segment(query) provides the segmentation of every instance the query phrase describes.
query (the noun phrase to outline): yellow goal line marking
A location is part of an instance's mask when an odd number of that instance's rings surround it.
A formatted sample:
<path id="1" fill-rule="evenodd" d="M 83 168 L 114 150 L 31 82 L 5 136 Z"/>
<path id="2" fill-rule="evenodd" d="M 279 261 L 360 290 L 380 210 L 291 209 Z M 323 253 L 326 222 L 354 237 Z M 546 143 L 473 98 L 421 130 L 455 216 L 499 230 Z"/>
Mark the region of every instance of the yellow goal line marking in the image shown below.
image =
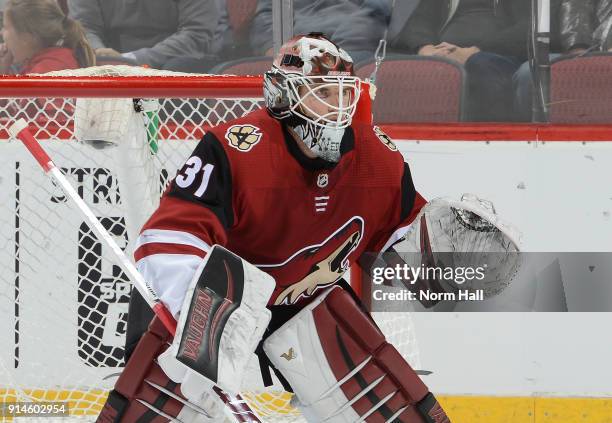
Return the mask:
<path id="1" fill-rule="evenodd" d="M 557 398 L 545 397 L 497 397 L 475 396 L 447 396 L 441 395 L 437 397 L 453 423 L 612 423 L 612 398 L 591 398 L 561 397 Z"/>

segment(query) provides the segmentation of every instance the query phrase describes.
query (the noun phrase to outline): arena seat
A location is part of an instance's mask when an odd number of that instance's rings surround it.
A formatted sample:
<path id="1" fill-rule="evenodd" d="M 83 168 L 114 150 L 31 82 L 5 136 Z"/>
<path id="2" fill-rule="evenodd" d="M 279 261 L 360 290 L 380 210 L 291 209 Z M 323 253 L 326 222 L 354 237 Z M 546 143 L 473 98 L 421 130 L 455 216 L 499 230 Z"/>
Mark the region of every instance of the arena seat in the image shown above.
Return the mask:
<path id="1" fill-rule="evenodd" d="M 376 78 L 377 94 L 373 104 L 374 123 L 385 124 L 413 122 L 457 122 L 463 119 L 466 84 L 466 75 L 462 66 L 452 61 L 443 58 L 408 55 L 388 55 L 383 62 Z M 370 77 L 375 67 L 374 61 L 358 64 L 357 75 L 364 79 Z"/>
<path id="2" fill-rule="evenodd" d="M 612 53 L 592 53 L 584 56 L 568 56 L 557 58 L 551 62 L 551 82 L 550 91 L 551 101 L 549 118 L 551 123 L 581 123 L 585 124 L 612 123 Z"/>

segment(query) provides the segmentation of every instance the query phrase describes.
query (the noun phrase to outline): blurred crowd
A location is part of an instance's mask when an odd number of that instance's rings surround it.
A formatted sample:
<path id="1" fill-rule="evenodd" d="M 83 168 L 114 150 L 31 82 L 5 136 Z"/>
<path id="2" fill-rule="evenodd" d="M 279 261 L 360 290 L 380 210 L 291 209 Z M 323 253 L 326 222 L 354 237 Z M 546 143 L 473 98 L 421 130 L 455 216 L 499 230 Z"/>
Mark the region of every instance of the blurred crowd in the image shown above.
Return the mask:
<path id="1" fill-rule="evenodd" d="M 0 74 L 44 73 L 49 71 L 91 66 L 97 63 L 123 63 L 160 69 L 198 73 L 214 72 L 221 64 L 231 61 L 272 55 L 272 0 L 0 0 L 0 7 L 3 11 L 2 39 L 0 46 Z M 467 77 L 467 99 L 465 121 L 527 121 L 531 119 L 533 80 L 527 52 L 531 21 L 532 0 L 294 0 L 294 33 L 323 32 L 349 52 L 357 66 L 373 61 L 376 48 L 383 37 L 388 41 L 387 55 L 417 55 L 449 61 L 463 68 Z M 581 55 L 612 51 L 612 0 L 551 0 L 551 60 L 563 55 Z"/>

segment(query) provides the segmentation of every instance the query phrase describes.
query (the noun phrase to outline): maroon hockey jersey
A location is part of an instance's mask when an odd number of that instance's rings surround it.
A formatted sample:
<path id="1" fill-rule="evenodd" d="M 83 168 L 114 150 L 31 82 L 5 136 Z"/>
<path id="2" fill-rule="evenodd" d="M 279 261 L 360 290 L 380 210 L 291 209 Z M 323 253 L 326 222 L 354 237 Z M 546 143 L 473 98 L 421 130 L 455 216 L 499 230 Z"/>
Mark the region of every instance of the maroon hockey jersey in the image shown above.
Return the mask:
<path id="1" fill-rule="evenodd" d="M 318 290 L 339 280 L 345 271 L 365 252 L 379 251 L 401 236 L 426 201 L 415 190 L 409 168 L 391 140 L 377 127 L 356 122 L 344 132 L 340 162 L 336 164 L 308 158 L 301 152 L 282 121 L 270 117 L 264 108 L 217 127 L 206 133 L 164 194 L 158 209 L 145 224 L 137 243 L 135 256 L 139 270 L 175 314 L 180 310 L 182 298 L 201 259 L 213 244 L 220 244 L 272 275 L 278 283 L 270 305 L 303 303 Z"/>

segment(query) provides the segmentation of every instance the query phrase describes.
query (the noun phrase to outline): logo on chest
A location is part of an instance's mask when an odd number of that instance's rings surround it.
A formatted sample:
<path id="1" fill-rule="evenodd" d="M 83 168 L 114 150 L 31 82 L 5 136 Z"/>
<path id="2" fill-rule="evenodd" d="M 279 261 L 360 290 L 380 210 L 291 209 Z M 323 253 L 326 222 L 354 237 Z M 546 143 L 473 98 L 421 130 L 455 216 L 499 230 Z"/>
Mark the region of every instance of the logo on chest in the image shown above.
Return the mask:
<path id="1" fill-rule="evenodd" d="M 324 188 L 328 186 L 329 182 L 329 175 L 326 173 L 321 173 L 323 174 L 319 174 L 317 178 L 317 186 L 320 188 Z"/>
<path id="2" fill-rule="evenodd" d="M 278 281 L 283 281 L 286 287 L 277 297 L 274 303 L 278 305 L 283 304 L 293 304 L 303 297 L 310 297 L 318 290 L 336 282 L 350 268 L 349 257 L 358 247 L 363 237 L 364 231 L 364 219 L 359 216 L 354 216 L 321 243 L 303 248 L 282 263 L 275 265 L 256 265 L 263 270 L 267 271 L 276 277 Z M 292 281 L 287 285 L 286 280 Z"/>

